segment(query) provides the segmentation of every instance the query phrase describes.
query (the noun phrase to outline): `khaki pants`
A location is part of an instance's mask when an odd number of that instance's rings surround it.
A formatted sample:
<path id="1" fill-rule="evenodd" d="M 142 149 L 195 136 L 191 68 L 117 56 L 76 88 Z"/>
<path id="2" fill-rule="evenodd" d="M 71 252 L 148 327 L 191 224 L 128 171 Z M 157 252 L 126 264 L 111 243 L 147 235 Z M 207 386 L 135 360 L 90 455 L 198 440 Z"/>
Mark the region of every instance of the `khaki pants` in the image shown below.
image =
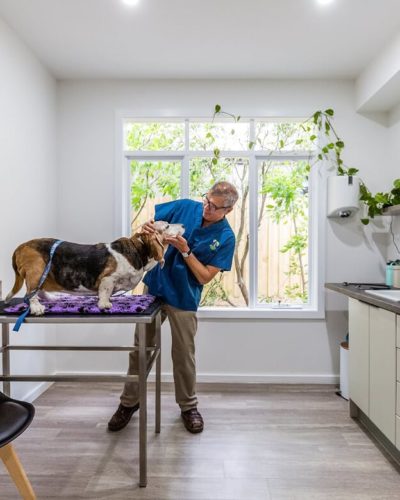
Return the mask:
<path id="1" fill-rule="evenodd" d="M 162 305 L 161 320 L 163 323 L 167 317 L 170 324 L 172 340 L 172 347 L 171 351 L 173 364 L 173 372 L 175 388 L 175 398 L 181 409 L 183 411 L 196 407 L 198 403 L 195 390 L 196 380 L 195 349 L 194 339 L 197 329 L 197 319 L 196 312 L 182 310 L 166 304 Z M 139 400 L 138 384 L 135 382 L 126 382 L 120 399 L 122 404 L 127 407 L 131 407 L 137 404 Z M 138 351 L 133 351 L 129 353 L 129 363 L 128 374 L 138 374 Z M 146 324 L 146 345 L 150 346 L 155 344 L 155 325 L 154 324 Z M 138 325 L 135 331 L 135 345 L 138 345 Z"/>

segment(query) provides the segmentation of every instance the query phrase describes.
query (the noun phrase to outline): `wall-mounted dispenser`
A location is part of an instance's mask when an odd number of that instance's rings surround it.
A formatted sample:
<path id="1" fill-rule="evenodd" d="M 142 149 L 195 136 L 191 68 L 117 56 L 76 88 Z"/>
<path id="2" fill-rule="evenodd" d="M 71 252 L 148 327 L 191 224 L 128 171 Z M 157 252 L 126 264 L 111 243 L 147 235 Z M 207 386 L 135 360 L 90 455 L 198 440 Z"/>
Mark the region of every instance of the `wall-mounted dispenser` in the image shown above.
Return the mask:
<path id="1" fill-rule="evenodd" d="M 349 176 L 346 175 L 342 176 L 330 176 L 327 180 L 327 198 L 328 202 L 327 215 L 329 217 L 338 217 L 345 218 L 349 217 L 359 210 L 359 188 L 360 184 L 359 177 L 355 176 Z"/>

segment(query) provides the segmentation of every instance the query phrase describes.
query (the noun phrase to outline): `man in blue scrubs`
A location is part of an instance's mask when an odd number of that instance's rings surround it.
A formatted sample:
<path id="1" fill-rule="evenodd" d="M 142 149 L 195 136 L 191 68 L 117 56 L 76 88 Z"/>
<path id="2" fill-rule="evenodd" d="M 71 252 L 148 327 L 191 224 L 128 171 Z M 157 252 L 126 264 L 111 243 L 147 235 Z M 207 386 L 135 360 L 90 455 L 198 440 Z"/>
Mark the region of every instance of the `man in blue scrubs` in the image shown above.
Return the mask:
<path id="1" fill-rule="evenodd" d="M 237 190 L 232 184 L 222 181 L 215 184 L 203 198 L 203 203 L 187 199 L 178 200 L 157 205 L 155 211 L 155 220 L 162 220 L 172 223 L 182 223 L 186 228 L 183 236 L 171 237 L 167 240 L 170 245 L 165 255 L 165 264 L 163 268 L 158 265 L 146 274 L 144 281 L 149 293 L 160 298 L 164 303 L 162 310 L 162 322 L 168 317 L 171 329 L 172 341 L 172 355 L 176 402 L 180 406 L 183 423 L 188 431 L 194 433 L 202 432 L 204 425 L 203 419 L 197 408 L 195 350 L 194 338 L 197 330 L 197 321 L 196 312 L 200 302 L 203 285 L 207 284 L 221 271 L 230 271 L 235 248 L 235 236 L 225 216 L 231 211 L 238 198 Z M 122 393 L 120 405 L 108 424 L 109 431 L 117 431 L 125 427 L 139 407 L 138 383 L 127 382 Z M 128 374 L 138 373 L 138 352 L 130 352 Z M 146 325 L 148 345 L 154 344 L 154 325 Z M 143 232 L 153 232 L 152 221 L 143 225 Z M 138 343 L 137 333 L 134 344 Z"/>

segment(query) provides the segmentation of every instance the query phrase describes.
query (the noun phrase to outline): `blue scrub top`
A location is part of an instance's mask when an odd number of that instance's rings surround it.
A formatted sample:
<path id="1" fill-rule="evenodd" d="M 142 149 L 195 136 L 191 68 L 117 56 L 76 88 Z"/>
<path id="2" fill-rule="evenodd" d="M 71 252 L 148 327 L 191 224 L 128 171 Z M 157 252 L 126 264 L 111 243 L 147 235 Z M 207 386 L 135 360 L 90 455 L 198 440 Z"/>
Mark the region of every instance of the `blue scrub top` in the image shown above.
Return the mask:
<path id="1" fill-rule="evenodd" d="M 206 227 L 201 227 L 203 210 L 203 204 L 189 199 L 184 199 L 156 205 L 155 210 L 155 220 L 162 220 L 171 223 L 181 223 L 186 227 L 183 236 L 187 241 L 189 247 L 200 262 L 205 265 L 210 265 L 225 271 L 230 271 L 235 248 L 235 236 L 229 224 L 225 218 Z M 170 245 L 165 255 L 165 264 L 162 270 L 159 264 L 146 274 L 143 281 L 149 287 L 149 293 L 162 299 L 166 303 L 181 310 L 197 311 L 200 301 L 203 287 L 198 281 L 185 262 L 181 254 L 177 249 Z"/>

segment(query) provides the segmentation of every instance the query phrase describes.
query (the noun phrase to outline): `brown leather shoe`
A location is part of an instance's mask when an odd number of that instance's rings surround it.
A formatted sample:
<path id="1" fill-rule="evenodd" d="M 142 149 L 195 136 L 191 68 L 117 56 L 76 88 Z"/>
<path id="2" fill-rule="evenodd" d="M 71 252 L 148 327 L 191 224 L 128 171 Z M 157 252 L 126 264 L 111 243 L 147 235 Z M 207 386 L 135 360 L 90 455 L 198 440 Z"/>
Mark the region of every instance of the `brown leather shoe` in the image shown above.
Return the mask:
<path id="1" fill-rule="evenodd" d="M 139 403 L 132 407 L 126 407 L 120 404 L 117 410 L 112 417 L 108 423 L 108 430 L 113 432 L 118 431 L 124 428 L 129 422 L 132 416 L 139 408 Z"/>
<path id="2" fill-rule="evenodd" d="M 199 433 L 203 431 L 204 427 L 204 423 L 203 419 L 197 408 L 193 408 L 186 411 L 180 413 L 183 420 L 184 425 L 187 430 L 192 433 Z"/>

